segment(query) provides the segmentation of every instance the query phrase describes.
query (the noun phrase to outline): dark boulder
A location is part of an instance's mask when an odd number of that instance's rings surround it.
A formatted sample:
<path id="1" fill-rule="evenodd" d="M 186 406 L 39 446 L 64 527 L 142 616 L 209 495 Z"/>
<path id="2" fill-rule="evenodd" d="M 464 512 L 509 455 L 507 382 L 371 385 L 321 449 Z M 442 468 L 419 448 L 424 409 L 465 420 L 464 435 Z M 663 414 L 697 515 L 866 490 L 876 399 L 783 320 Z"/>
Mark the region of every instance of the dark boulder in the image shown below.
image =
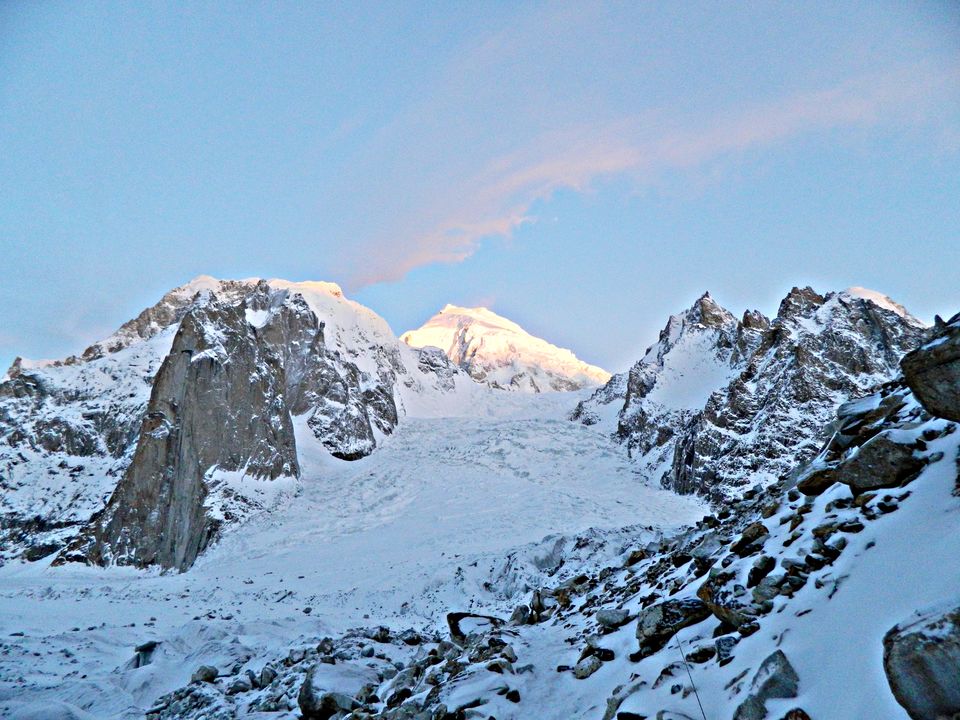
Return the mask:
<path id="1" fill-rule="evenodd" d="M 732 627 L 738 628 L 749 623 L 753 622 L 758 612 L 753 602 L 753 595 L 743 586 L 735 582 L 736 574 L 732 572 L 721 572 L 713 575 L 703 583 L 697 593 L 698 598 L 702 600 L 708 610 L 718 619 Z"/>
<path id="2" fill-rule="evenodd" d="M 766 702 L 771 699 L 790 698 L 798 697 L 799 678 L 786 656 L 781 650 L 777 650 L 763 661 L 753 678 L 748 698 L 737 708 L 733 720 L 763 720 L 767 718 Z"/>
<path id="3" fill-rule="evenodd" d="M 905 381 L 925 409 L 933 415 L 955 421 L 960 421 L 960 313 L 945 324 L 939 326 L 933 339 L 904 357 L 901 366 Z"/>
<path id="4" fill-rule="evenodd" d="M 897 442 L 895 432 L 885 431 L 876 435 L 859 448 L 855 455 L 838 466 L 836 470 L 836 477 L 838 481 L 848 485 L 855 494 L 877 489 L 898 487 L 913 479 L 925 467 L 925 460 L 915 456 L 913 446 Z"/>
<path id="5" fill-rule="evenodd" d="M 941 609 L 926 612 L 908 622 L 893 627 L 884 637 L 884 668 L 892 691 L 897 700 L 914 720 L 954 716 L 960 712 L 960 606 L 945 611 Z"/>
<path id="6" fill-rule="evenodd" d="M 640 647 L 635 659 L 641 659 L 658 651 L 681 629 L 700 622 L 710 616 L 710 611 L 701 599 L 693 598 L 680 599 L 672 599 L 647 608 L 641 611 L 638 616 L 636 634 Z"/>

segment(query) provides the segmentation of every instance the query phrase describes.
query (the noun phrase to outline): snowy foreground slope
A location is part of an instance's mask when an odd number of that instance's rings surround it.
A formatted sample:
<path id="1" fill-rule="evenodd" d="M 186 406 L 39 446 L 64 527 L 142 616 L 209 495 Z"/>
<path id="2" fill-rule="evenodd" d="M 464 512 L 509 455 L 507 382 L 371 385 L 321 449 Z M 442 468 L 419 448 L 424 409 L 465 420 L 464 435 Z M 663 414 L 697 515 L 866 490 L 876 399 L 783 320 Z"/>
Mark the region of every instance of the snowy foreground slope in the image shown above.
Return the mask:
<path id="1" fill-rule="evenodd" d="M 431 346 L 440 348 L 454 364 L 466 371 L 474 379 L 495 388 L 524 392 L 567 391 L 600 385 L 610 380 L 610 373 L 580 360 L 571 352 L 531 335 L 515 323 L 485 308 L 469 308 L 447 305 L 418 329 L 404 333 L 400 339 L 411 347 L 419 348 Z"/>
<path id="2" fill-rule="evenodd" d="M 346 299 L 334 284 L 199 280 L 176 290 L 81 357 L 54 364 L 17 363 L 0 386 L 0 457 L 6 564 L 0 566 L 0 718 L 328 718 L 680 720 L 699 717 L 770 720 L 952 717 L 960 708 L 951 679 L 960 674 L 960 488 L 960 317 L 928 331 L 888 298 L 860 289 L 821 296 L 808 289 L 791 292 L 773 321 L 751 312 L 738 321 L 706 296 L 669 323 L 659 342 L 635 368 L 595 393 L 510 393 L 477 381 L 440 349 L 401 344 L 378 316 Z M 181 562 L 162 561 L 186 514 L 201 524 L 174 544 Z M 660 482 L 722 500 L 714 505 L 664 489 Z M 680 458 L 689 487 L 664 474 Z"/>
<path id="3" fill-rule="evenodd" d="M 545 580 L 564 551 L 571 553 L 576 533 L 611 529 L 614 556 L 629 536 L 654 537 L 659 530 L 694 522 L 705 510 L 698 502 L 643 483 L 614 444 L 600 433 L 566 421 L 568 397 L 518 395 L 478 416 L 416 419 L 404 424 L 371 457 L 351 463 L 331 459 L 320 447 L 305 444 L 299 486 L 275 497 L 273 508 L 228 533 L 185 574 L 164 575 L 125 568 L 49 567 L 49 560 L 26 564 L 10 563 L 0 569 L 0 694 L 10 712 L 20 702 L 62 699 L 99 717 L 140 717 L 158 696 L 186 683 L 199 664 L 230 665 L 242 657 L 277 658 L 319 635 L 344 633 L 350 626 L 385 623 L 395 628 L 435 628 L 449 609 L 479 605 L 505 613 Z M 126 669 L 134 647 L 151 640 L 162 641 L 150 666 Z M 309 436 L 309 430 L 300 423 L 297 437 Z"/>

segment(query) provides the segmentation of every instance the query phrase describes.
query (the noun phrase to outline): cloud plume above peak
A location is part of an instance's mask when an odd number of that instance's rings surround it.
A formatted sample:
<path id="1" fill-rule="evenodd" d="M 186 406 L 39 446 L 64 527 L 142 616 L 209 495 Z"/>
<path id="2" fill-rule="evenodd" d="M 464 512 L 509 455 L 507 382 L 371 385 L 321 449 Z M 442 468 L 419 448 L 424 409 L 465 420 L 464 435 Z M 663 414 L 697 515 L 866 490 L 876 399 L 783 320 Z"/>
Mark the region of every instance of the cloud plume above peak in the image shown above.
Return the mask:
<path id="1" fill-rule="evenodd" d="M 905 65 L 885 72 L 865 74 L 820 89 L 795 92 L 776 99 L 725 110 L 705 121 L 660 109 L 614 119 L 546 131 L 509 151 L 490 157 L 469 172 L 453 171 L 451 176 L 431 179 L 412 200 L 388 237 L 376 239 L 377 261 L 364 263 L 363 271 L 351 273 L 347 285 L 355 289 L 373 284 L 400 280 L 411 270 L 428 264 L 460 262 L 470 257 L 485 239 L 510 237 L 520 225 L 531 220 L 531 207 L 562 189 L 587 192 L 595 183 L 614 177 L 626 177 L 637 187 L 652 185 L 666 172 L 693 170 L 719 160 L 735 161 L 744 154 L 817 133 L 882 126 L 895 129 L 920 126 L 936 120 L 939 106 L 960 84 L 960 68 L 942 69 L 925 63 Z"/>

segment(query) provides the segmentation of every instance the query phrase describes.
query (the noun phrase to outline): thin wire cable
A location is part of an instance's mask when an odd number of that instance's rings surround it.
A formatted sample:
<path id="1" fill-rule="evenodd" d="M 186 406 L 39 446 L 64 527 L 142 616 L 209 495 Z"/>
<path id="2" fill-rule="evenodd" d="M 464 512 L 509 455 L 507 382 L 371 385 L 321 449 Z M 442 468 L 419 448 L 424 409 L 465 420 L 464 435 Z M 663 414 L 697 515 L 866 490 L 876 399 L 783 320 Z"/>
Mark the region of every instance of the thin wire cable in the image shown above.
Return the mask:
<path id="1" fill-rule="evenodd" d="M 684 652 L 680 641 L 679 632 L 676 636 L 678 650 L 680 651 L 683 661 L 700 709 L 703 720 L 706 720 L 706 716 L 696 687 Z"/>

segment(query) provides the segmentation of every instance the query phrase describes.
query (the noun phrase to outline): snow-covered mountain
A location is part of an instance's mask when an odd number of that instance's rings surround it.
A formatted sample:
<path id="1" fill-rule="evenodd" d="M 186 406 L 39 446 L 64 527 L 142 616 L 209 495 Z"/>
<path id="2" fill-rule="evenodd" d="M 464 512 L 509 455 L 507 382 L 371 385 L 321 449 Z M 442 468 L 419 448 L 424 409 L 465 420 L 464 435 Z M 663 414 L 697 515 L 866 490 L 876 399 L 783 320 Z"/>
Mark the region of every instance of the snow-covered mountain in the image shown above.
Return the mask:
<path id="1" fill-rule="evenodd" d="M 616 376 L 575 409 L 573 418 L 588 424 L 598 424 L 623 442 L 646 476 L 660 478 L 664 485 L 682 492 L 694 492 L 718 499 L 737 497 L 754 484 L 768 485 L 814 455 L 824 440 L 823 431 L 836 407 L 847 398 L 870 390 L 896 373 L 900 357 L 918 344 L 924 332 L 923 324 L 886 296 L 859 288 L 821 295 L 809 288 L 795 288 L 782 300 L 776 317 L 771 320 L 756 311 L 748 311 L 739 320 L 705 294 L 687 310 L 670 318 L 659 339 L 627 373 Z"/>
<path id="2" fill-rule="evenodd" d="M 452 362 L 478 381 L 495 388 L 524 392 L 567 391 L 600 385 L 610 380 L 610 373 L 580 360 L 570 351 L 553 345 L 545 340 L 531 335 L 517 324 L 485 308 L 469 308 L 447 305 L 420 328 L 401 334 L 401 340 L 411 347 L 421 348 L 430 346 L 440 348 Z"/>
<path id="3" fill-rule="evenodd" d="M 887 297 L 861 289 L 821 295 L 808 288 L 790 291 L 772 320 L 752 311 L 738 319 L 706 295 L 669 320 L 659 339 L 629 372 L 576 392 L 506 392 L 470 375 L 440 342 L 416 349 L 397 339 L 384 321 L 330 284 L 197 278 L 79 356 L 52 363 L 17 361 L 0 384 L 0 718 L 80 720 L 376 719 L 688 720 L 697 717 L 772 720 L 954 717 L 960 710 L 960 579 L 956 567 L 960 521 L 960 316 L 927 329 Z"/>
<path id="4" fill-rule="evenodd" d="M 227 522 L 238 521 L 276 496 L 278 489 L 295 485 L 299 470 L 294 421 L 302 418 L 310 433 L 298 442 L 317 442 L 336 458 L 355 459 L 369 454 L 407 413 L 430 413 L 438 396 L 470 397 L 481 389 L 439 353 L 413 350 L 398 341 L 384 320 L 368 309 L 345 298 L 335 283 L 246 280 L 225 282 L 204 276 L 172 291 L 109 338 L 64 361 L 37 363 L 16 361 L 0 386 L 0 418 L 5 442 L 0 445 L 4 554 L 44 555 L 72 540 L 65 558 L 186 568 Z"/>

